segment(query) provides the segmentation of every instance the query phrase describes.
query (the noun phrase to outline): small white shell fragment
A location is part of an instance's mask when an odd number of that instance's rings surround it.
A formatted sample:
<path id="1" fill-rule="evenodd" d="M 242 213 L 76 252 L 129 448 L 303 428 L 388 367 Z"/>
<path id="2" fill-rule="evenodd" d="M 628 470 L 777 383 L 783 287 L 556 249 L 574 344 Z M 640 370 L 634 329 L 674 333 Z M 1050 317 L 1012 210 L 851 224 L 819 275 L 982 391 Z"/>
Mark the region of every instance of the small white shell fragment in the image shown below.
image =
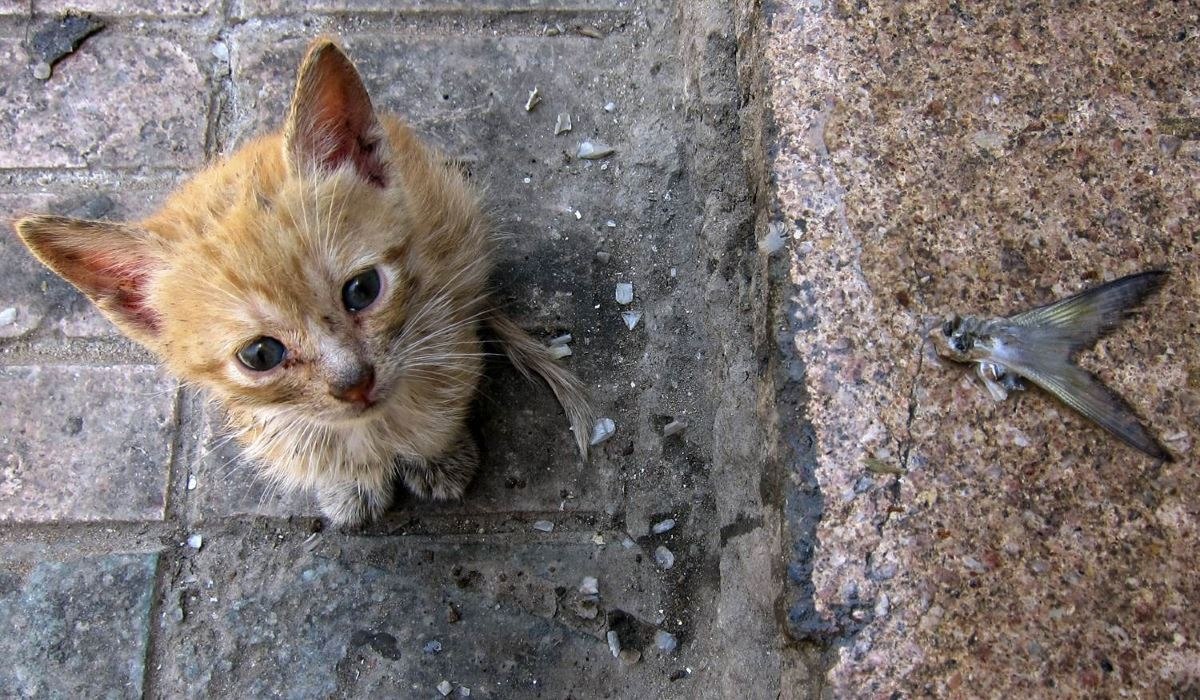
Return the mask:
<path id="1" fill-rule="evenodd" d="M 637 325 L 643 313 L 639 311 L 626 311 L 622 313 L 622 317 L 629 330 L 633 330 Z"/>
<path id="2" fill-rule="evenodd" d="M 559 359 L 573 355 L 571 348 L 567 345 L 555 345 L 548 348 L 550 356 L 554 359 Z"/>
<path id="3" fill-rule="evenodd" d="M 675 527 L 676 523 L 674 519 L 669 518 L 652 525 L 652 534 L 662 534 L 669 531 Z"/>
<path id="4" fill-rule="evenodd" d="M 676 636 L 662 629 L 656 631 L 655 636 L 655 643 L 657 648 L 663 652 L 670 653 L 676 649 L 678 644 Z"/>
<path id="5" fill-rule="evenodd" d="M 607 220 L 605 223 L 606 227 L 611 228 L 615 228 L 617 225 L 615 221 L 613 220 Z"/>
<path id="6" fill-rule="evenodd" d="M 554 134 L 557 135 L 571 131 L 572 125 L 570 114 L 565 112 L 557 114 L 556 122 L 554 130 Z"/>
<path id="7" fill-rule="evenodd" d="M 198 534 L 194 534 L 188 537 L 187 542 L 188 546 L 196 550 L 200 550 L 203 544 L 203 539 L 202 535 Z"/>
<path id="8" fill-rule="evenodd" d="M 531 112 L 541 101 L 538 88 L 536 85 L 530 92 L 526 103 L 525 104 L 525 108 L 527 112 Z"/>
<path id="9" fill-rule="evenodd" d="M 674 419 L 663 428 L 663 437 L 669 437 L 675 435 L 684 431 L 688 426 L 688 422 L 686 418 Z"/>
<path id="10" fill-rule="evenodd" d="M 580 594 L 587 595 L 598 595 L 598 578 L 589 576 L 583 578 L 578 589 Z"/>
<path id="11" fill-rule="evenodd" d="M 615 103 L 610 101 L 605 104 L 603 108 L 606 112 L 611 112 L 615 111 L 616 107 Z"/>
<path id="12" fill-rule="evenodd" d="M 605 417 L 598 420 L 594 425 L 590 442 L 592 446 L 600 444 L 610 438 L 615 432 L 615 422 L 610 418 Z"/>
<path id="13" fill-rule="evenodd" d="M 446 680 L 442 680 L 436 687 L 439 693 L 443 696 L 448 696 L 452 692 L 453 688 L 452 684 Z"/>
<path id="14" fill-rule="evenodd" d="M 554 527 L 554 523 L 546 520 L 539 520 L 533 523 L 532 528 L 538 531 L 548 533 L 553 531 Z"/>
<path id="15" fill-rule="evenodd" d="M 783 247 L 785 243 L 782 233 L 783 225 L 777 222 L 774 222 L 769 225 L 767 233 L 759 243 L 759 249 L 769 254 L 775 253 Z"/>
<path id="16" fill-rule="evenodd" d="M 195 489 L 197 485 L 197 477 L 193 474 L 189 474 L 187 481 L 186 489 L 190 491 Z"/>
<path id="17" fill-rule="evenodd" d="M 550 339 L 549 344 L 550 347 L 565 346 L 572 342 L 573 338 L 570 332 Z"/>
<path id="18" fill-rule="evenodd" d="M 17 310 L 13 307 L 9 307 L 0 311 L 0 326 L 6 326 L 15 322 L 17 318 Z"/>
<path id="19" fill-rule="evenodd" d="M 609 648 L 614 658 L 618 657 L 621 651 L 621 647 L 618 635 L 615 630 L 608 630 L 606 637 Z"/>
<path id="20" fill-rule="evenodd" d="M 633 301 L 634 295 L 634 291 L 632 283 L 617 283 L 615 287 L 615 298 L 617 302 L 623 305 L 628 305 Z"/>
<path id="21" fill-rule="evenodd" d="M 670 569 L 673 567 L 675 560 L 674 554 L 664 546 L 658 546 L 654 552 L 654 560 L 664 569 Z"/>
<path id="22" fill-rule="evenodd" d="M 591 160 L 604 158 L 614 153 L 615 149 L 608 145 L 598 141 L 585 141 L 580 144 L 577 155 L 578 158 Z"/>
<path id="23" fill-rule="evenodd" d="M 582 216 L 581 212 L 577 210 L 574 210 L 574 215 L 577 220 L 581 220 Z"/>

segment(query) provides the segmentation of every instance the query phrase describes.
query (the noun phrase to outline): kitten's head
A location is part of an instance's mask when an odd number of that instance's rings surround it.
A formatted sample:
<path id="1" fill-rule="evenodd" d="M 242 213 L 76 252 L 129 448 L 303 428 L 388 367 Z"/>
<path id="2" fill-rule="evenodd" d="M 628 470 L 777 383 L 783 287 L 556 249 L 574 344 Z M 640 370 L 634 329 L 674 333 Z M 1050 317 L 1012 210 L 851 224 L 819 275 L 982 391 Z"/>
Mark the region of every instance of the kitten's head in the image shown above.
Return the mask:
<path id="1" fill-rule="evenodd" d="M 462 322 L 479 303 L 486 274 L 486 240 L 472 193 L 397 121 L 379 118 L 353 65 L 334 43 L 320 40 L 311 47 L 301 67 L 283 133 L 258 140 L 200 174 L 171 197 L 162 210 L 139 224 L 92 222 L 49 216 L 33 216 L 17 223 L 18 233 L 38 258 L 86 294 L 122 331 L 163 357 L 178 375 L 212 389 L 230 407 L 277 412 L 330 423 L 367 419 L 395 401 L 437 400 L 437 382 L 473 381 L 475 365 L 439 367 L 434 377 L 428 357 L 453 357 L 474 339 L 470 324 Z"/>

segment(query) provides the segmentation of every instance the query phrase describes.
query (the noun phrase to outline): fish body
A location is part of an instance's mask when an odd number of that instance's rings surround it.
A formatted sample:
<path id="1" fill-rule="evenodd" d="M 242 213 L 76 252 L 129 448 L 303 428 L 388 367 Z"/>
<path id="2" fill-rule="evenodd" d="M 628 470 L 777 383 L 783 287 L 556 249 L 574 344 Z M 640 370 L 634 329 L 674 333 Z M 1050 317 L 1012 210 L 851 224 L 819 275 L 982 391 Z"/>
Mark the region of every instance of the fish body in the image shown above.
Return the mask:
<path id="1" fill-rule="evenodd" d="M 930 334 L 939 356 L 957 362 L 975 364 L 977 374 L 995 400 L 1004 400 L 1011 391 L 1025 389 L 1024 379 L 1040 387 L 1126 443 L 1157 459 L 1170 461 L 1173 457 L 1151 434 L 1125 400 L 1103 384 L 1099 379 L 1076 364 L 1075 357 L 1118 326 L 1123 318 L 1163 284 L 1168 273 L 1161 270 L 1152 270 L 1121 278 L 1056 302 L 1008 317 L 952 316 Z"/>

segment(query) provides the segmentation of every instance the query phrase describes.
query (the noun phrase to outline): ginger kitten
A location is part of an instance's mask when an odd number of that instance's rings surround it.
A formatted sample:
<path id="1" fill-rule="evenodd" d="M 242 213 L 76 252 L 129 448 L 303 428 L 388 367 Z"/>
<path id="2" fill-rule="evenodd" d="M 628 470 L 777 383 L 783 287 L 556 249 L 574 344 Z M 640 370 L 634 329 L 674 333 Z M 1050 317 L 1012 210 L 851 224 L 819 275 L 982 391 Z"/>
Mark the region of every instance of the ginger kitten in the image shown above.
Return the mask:
<path id="1" fill-rule="evenodd" d="M 545 348 L 490 305 L 488 285 L 493 260 L 491 231 L 477 197 L 460 175 L 398 119 L 376 113 L 354 65 L 333 42 L 321 38 L 311 45 L 301 65 L 283 132 L 262 137 L 201 172 L 171 196 L 157 213 L 136 224 L 84 221 L 54 216 L 31 216 L 15 224 L 20 237 L 43 263 L 81 290 L 124 332 L 159 356 L 180 378 L 205 388 L 223 405 L 235 435 L 268 478 L 287 488 L 315 488 L 322 511 L 336 525 L 358 525 L 379 516 L 390 504 L 396 474 L 419 497 L 460 498 L 478 463 L 478 451 L 465 423 L 484 363 L 480 327 L 487 324 L 520 371 L 546 379 L 568 415 L 580 451 L 585 457 L 591 414 L 582 383 L 556 363 Z"/>

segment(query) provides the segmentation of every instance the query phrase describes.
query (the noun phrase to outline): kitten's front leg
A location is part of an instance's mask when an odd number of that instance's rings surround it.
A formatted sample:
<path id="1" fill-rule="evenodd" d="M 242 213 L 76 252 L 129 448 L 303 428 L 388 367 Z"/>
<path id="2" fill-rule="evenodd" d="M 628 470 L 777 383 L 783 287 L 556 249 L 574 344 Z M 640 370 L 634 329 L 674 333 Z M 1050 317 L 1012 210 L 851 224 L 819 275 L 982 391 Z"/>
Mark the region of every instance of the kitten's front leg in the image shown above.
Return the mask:
<path id="1" fill-rule="evenodd" d="M 434 459 L 427 459 L 403 457 L 397 459 L 397 466 L 406 486 L 420 498 L 440 500 L 456 500 L 461 498 L 479 464 L 479 454 L 476 442 L 470 435 L 464 432 L 448 454 Z"/>
<path id="2" fill-rule="evenodd" d="M 319 484 L 317 488 L 317 499 L 322 512 L 334 526 L 358 527 L 378 518 L 385 512 L 392 502 L 393 490 L 391 478 L 370 480 L 356 480 L 352 479 L 330 480 Z"/>

